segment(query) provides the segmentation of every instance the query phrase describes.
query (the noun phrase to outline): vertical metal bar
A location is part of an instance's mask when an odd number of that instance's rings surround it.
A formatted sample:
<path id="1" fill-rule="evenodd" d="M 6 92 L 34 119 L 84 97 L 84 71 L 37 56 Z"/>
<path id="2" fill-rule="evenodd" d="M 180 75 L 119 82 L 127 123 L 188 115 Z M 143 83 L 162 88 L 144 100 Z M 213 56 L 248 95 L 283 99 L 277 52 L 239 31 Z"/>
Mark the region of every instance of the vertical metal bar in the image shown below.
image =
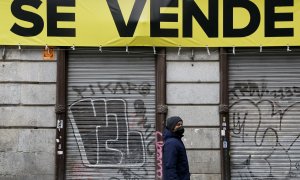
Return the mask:
<path id="1" fill-rule="evenodd" d="M 221 160 L 221 172 L 222 180 L 230 180 L 230 152 L 229 154 L 230 148 L 230 140 L 229 117 L 229 113 L 228 82 L 228 60 L 226 52 L 226 49 L 222 48 L 220 48 L 220 106 L 219 110 L 220 116 L 220 133 L 221 141 L 220 139 L 221 155 L 222 159 Z"/>
<path id="2" fill-rule="evenodd" d="M 65 175 L 65 170 L 66 148 L 66 76 L 67 78 L 66 71 L 66 55 L 65 51 L 61 50 L 59 50 L 58 58 L 57 63 L 57 76 L 56 97 L 56 110 L 55 108 L 57 124 L 56 131 L 56 180 L 64 180 L 65 178 L 64 173 Z"/>
<path id="3" fill-rule="evenodd" d="M 161 160 L 162 154 L 162 145 L 163 141 L 162 134 L 163 129 L 167 111 L 166 100 L 166 52 L 165 48 L 162 48 L 157 55 L 156 60 L 156 111 L 157 109 L 156 116 L 156 140 L 155 144 L 156 150 L 156 180 L 158 180 L 162 179 L 162 158 Z"/>

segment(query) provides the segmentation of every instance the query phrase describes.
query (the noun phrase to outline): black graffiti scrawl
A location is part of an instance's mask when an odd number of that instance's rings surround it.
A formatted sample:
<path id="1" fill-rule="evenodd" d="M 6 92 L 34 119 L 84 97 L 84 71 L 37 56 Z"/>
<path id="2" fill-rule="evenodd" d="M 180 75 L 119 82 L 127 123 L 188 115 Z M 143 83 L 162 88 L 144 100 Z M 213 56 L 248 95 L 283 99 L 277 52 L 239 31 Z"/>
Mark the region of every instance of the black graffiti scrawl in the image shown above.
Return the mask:
<path id="1" fill-rule="evenodd" d="M 261 180 L 270 179 L 274 180 L 291 179 L 300 179 L 300 150 L 300 104 L 298 91 L 298 87 L 277 87 L 269 86 L 265 83 L 260 84 L 249 81 L 249 83 L 238 83 L 231 89 L 230 110 L 231 150 L 232 148 L 231 157 L 232 162 L 231 172 L 234 177 L 238 179 Z"/>
<path id="2" fill-rule="evenodd" d="M 145 162 L 145 148 L 142 133 L 138 131 L 130 131 L 128 124 L 126 101 L 122 99 L 109 99 L 99 98 L 101 99 L 86 98 L 73 103 L 69 108 L 69 116 L 84 165 L 90 167 L 119 167 L 142 166 Z"/>

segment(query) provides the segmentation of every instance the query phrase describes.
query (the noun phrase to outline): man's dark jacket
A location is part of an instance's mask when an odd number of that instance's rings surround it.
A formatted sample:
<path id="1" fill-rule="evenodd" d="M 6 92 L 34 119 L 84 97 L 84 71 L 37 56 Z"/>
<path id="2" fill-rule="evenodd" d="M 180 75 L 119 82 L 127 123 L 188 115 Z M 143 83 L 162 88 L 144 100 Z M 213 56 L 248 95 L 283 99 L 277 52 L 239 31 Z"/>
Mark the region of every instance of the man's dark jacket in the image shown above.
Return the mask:
<path id="1" fill-rule="evenodd" d="M 188 161 L 185 147 L 181 139 L 182 137 L 172 132 L 166 128 L 164 130 L 163 136 L 164 140 L 163 153 L 163 168 L 164 180 L 190 180 L 190 175 Z"/>

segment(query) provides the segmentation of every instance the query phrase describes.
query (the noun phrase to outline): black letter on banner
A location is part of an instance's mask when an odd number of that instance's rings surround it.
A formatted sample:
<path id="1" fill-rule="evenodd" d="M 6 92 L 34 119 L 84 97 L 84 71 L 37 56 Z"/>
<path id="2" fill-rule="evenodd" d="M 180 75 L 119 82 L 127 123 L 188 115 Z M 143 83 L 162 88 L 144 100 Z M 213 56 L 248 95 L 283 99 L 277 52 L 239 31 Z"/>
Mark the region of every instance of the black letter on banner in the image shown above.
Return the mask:
<path id="1" fill-rule="evenodd" d="M 248 0 L 224 0 L 223 5 L 224 3 L 224 10 L 223 8 L 224 14 L 224 20 L 223 24 L 224 32 L 224 37 L 244 37 L 249 35 L 256 31 L 260 23 L 260 13 L 258 7 L 252 2 Z M 249 11 L 250 16 L 250 20 L 249 24 L 245 27 L 241 29 L 233 29 L 233 11 L 234 7 L 241 7 Z M 241 18 L 243 17 L 239 17 L 237 18 Z"/>
<path id="2" fill-rule="evenodd" d="M 49 36 L 68 37 L 75 37 L 76 33 L 74 28 L 58 28 L 57 26 L 57 22 L 60 21 L 75 21 L 75 14 L 73 13 L 58 13 L 57 11 L 57 7 L 60 6 L 71 7 L 75 7 L 75 0 L 48 0 L 47 11 L 47 19 L 48 23 L 47 34 Z"/>
<path id="3" fill-rule="evenodd" d="M 207 19 L 205 15 L 203 13 L 199 8 L 197 4 L 192 0 L 183 0 L 183 37 L 192 37 L 192 33 L 193 27 L 192 23 L 193 21 L 193 17 L 195 18 L 207 35 L 209 37 L 218 37 L 218 0 L 209 0 L 209 18 Z"/>
<path id="4" fill-rule="evenodd" d="M 135 0 L 134 6 L 130 15 L 127 26 L 126 24 L 121 11 L 120 7 L 118 3 L 118 0 L 107 0 L 109 7 L 115 23 L 120 36 L 121 37 L 132 37 L 135 31 L 137 24 L 139 20 L 144 7 L 146 2 L 146 0 Z"/>
<path id="5" fill-rule="evenodd" d="M 293 28 L 275 28 L 275 21 L 293 21 L 293 14 L 291 13 L 275 13 L 275 6 L 293 6 L 293 0 L 284 0 L 286 1 L 280 0 L 265 0 L 265 36 L 268 37 L 274 37 L 289 36 L 293 36 L 294 34 Z"/>
<path id="6" fill-rule="evenodd" d="M 150 31 L 151 37 L 178 37 L 178 29 L 161 29 L 160 26 L 160 22 L 178 22 L 178 18 L 177 14 L 166 14 L 168 13 L 161 14 L 160 12 L 160 8 L 163 7 L 178 7 L 178 0 L 151 0 L 151 8 L 150 13 L 151 25 L 151 29 Z"/>
<path id="7" fill-rule="evenodd" d="M 35 36 L 41 33 L 44 27 L 44 23 L 42 17 L 32 12 L 26 11 L 22 9 L 22 6 L 25 5 L 31 6 L 37 9 L 38 9 L 42 2 L 39 0 L 14 0 L 11 6 L 11 10 L 13 15 L 17 18 L 21 20 L 27 21 L 32 23 L 33 25 L 32 27 L 28 28 L 22 27 L 15 23 L 10 30 L 14 33 L 21 36 L 25 36 L 27 37 L 31 36 Z"/>

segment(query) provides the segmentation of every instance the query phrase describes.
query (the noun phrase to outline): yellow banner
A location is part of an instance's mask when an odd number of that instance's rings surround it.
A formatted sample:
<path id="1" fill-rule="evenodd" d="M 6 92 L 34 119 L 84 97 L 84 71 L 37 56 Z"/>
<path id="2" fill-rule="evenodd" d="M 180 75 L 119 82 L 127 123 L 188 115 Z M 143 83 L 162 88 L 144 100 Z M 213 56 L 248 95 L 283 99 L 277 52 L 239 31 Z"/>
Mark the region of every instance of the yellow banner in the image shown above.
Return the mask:
<path id="1" fill-rule="evenodd" d="M 300 0 L 290 0 L 1 0 L 0 5 L 0 45 L 79 46 L 147 46 L 180 47 L 221 47 L 244 46 L 300 46 Z"/>

